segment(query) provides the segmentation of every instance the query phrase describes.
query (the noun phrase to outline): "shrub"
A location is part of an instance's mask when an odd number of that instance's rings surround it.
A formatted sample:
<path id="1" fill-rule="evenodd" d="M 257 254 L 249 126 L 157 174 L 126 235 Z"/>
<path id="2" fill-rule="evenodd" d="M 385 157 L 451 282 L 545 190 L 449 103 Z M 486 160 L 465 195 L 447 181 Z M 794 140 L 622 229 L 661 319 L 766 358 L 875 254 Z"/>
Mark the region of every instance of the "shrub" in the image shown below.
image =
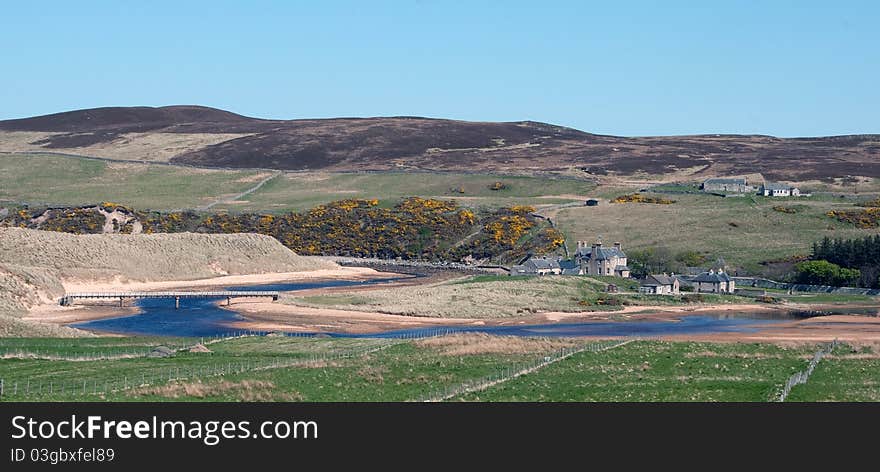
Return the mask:
<path id="1" fill-rule="evenodd" d="M 797 272 L 796 279 L 799 283 L 821 285 L 841 286 L 853 283 L 859 279 L 861 275 L 859 269 L 850 269 L 841 267 L 838 265 L 824 260 L 803 261 L 794 266 Z"/>
<path id="2" fill-rule="evenodd" d="M 699 303 L 704 301 L 705 297 L 700 293 L 693 293 L 691 294 L 686 294 L 681 296 L 681 301 L 687 303 Z"/>
<path id="3" fill-rule="evenodd" d="M 790 214 L 794 214 L 798 212 L 797 208 L 778 205 L 772 208 L 773 210 L 778 212 Z"/>
<path id="4" fill-rule="evenodd" d="M 837 219 L 839 221 L 852 224 L 859 228 L 865 229 L 878 227 L 880 224 L 880 208 L 874 207 L 858 210 L 833 210 L 826 213 L 827 216 Z"/>
<path id="5" fill-rule="evenodd" d="M 658 197 L 647 197 L 639 193 L 630 194 L 622 195 L 610 200 L 611 203 L 639 203 L 662 204 L 672 204 L 676 202 L 674 200 Z"/>
<path id="6" fill-rule="evenodd" d="M 774 304 L 781 303 L 780 299 L 767 295 L 762 295 L 755 298 L 755 301 L 762 303 Z"/>

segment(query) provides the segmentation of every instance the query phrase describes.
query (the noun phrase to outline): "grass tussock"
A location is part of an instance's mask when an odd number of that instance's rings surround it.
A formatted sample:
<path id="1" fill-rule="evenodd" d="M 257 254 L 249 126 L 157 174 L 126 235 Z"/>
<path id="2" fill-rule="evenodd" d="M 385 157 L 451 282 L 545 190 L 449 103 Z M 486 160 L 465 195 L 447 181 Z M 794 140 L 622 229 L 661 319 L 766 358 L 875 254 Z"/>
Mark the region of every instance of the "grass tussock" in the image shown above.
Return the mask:
<path id="1" fill-rule="evenodd" d="M 493 354 L 530 354 L 551 352 L 566 347 L 576 346 L 579 342 L 569 339 L 545 338 L 531 338 L 507 336 L 494 336 L 483 333 L 465 333 L 425 339 L 414 342 L 418 346 L 435 350 L 443 355 L 452 356 L 459 356 Z"/>
<path id="2" fill-rule="evenodd" d="M 298 401 L 303 398 L 298 392 L 276 392 L 276 387 L 273 382 L 260 380 L 244 380 L 237 382 L 223 380 L 215 382 L 173 382 L 166 385 L 151 387 L 143 387 L 130 391 L 128 395 L 137 397 L 154 396 L 174 399 L 181 398 L 203 398 L 214 397 L 231 398 L 241 401 L 249 402 L 272 401 Z"/>

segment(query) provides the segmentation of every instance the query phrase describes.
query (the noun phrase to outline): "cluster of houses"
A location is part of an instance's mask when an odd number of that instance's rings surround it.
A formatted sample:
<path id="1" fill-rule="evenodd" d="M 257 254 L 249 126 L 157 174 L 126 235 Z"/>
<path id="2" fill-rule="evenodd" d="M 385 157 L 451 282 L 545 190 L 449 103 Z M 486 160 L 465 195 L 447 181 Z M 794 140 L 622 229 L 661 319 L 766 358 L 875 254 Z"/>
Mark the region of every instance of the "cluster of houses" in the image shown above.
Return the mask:
<path id="1" fill-rule="evenodd" d="M 704 192 L 711 193 L 736 194 L 756 194 L 771 197 L 796 197 L 802 195 L 800 189 L 792 185 L 776 182 L 769 182 L 763 181 L 758 185 L 751 183 L 746 178 L 711 178 L 706 180 L 702 183 L 701 188 Z"/>
<path id="2" fill-rule="evenodd" d="M 618 241 L 610 247 L 606 247 L 600 242 L 589 244 L 583 241 L 577 241 L 577 249 L 573 258 L 565 259 L 560 256 L 530 256 L 521 263 L 510 268 L 510 275 L 515 276 L 577 275 L 588 276 L 612 276 L 630 278 L 631 272 L 627 264 L 627 257 Z M 669 295 L 679 294 L 682 286 L 690 286 L 695 292 L 708 293 L 735 293 L 735 281 L 722 269 L 709 269 L 693 275 L 677 275 L 673 274 L 649 275 L 640 281 L 639 292 L 646 294 Z"/>
<path id="3" fill-rule="evenodd" d="M 630 270 L 627 264 L 627 256 L 623 251 L 620 243 L 616 243 L 611 247 L 604 247 L 600 241 L 589 246 L 585 241 L 577 241 L 577 250 L 572 259 L 564 259 L 559 256 L 531 256 L 520 264 L 511 267 L 510 275 L 604 275 L 622 277 L 630 277 Z"/>

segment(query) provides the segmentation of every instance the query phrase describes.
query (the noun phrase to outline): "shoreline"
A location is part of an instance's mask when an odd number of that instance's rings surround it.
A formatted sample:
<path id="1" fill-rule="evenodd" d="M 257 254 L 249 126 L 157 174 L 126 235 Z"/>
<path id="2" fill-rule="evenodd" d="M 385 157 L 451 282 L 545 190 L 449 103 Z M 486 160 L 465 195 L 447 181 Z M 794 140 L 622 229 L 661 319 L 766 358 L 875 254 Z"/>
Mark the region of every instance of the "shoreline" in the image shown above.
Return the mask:
<path id="1" fill-rule="evenodd" d="M 312 280 L 364 280 L 394 276 L 404 277 L 407 275 L 384 272 L 380 272 L 370 268 L 358 267 L 341 267 L 334 269 L 322 269 L 310 271 L 236 275 L 222 275 L 210 278 L 187 280 L 155 281 L 128 281 L 119 279 L 96 281 L 86 281 L 74 279 L 68 279 L 61 281 L 66 292 L 136 291 L 146 291 L 231 285 L 256 285 L 260 284 Z"/>
<path id="2" fill-rule="evenodd" d="M 245 319 L 229 325 L 234 328 L 259 331 L 302 332 L 332 332 L 352 334 L 371 334 L 394 330 L 451 326 L 507 326 L 567 323 L 650 320 L 655 321 L 676 321 L 691 315 L 724 315 L 744 312 L 769 314 L 797 311 L 830 311 L 852 309 L 877 309 L 877 307 L 857 304 L 796 304 L 774 305 L 754 303 L 699 305 L 630 305 L 618 310 L 571 312 L 554 311 L 502 318 L 448 318 L 393 314 L 376 311 L 361 311 L 257 301 L 218 307 L 238 314 Z M 302 272 L 230 275 L 194 280 L 121 282 L 117 280 L 90 281 L 68 280 L 62 282 L 66 291 L 89 291 L 158 290 L 322 280 L 365 280 L 396 277 L 400 279 L 385 284 L 307 289 L 296 291 L 297 296 L 355 292 L 430 283 L 459 276 L 455 274 L 435 274 L 427 276 L 382 272 L 372 268 L 344 266 L 339 268 Z M 769 325 L 755 325 L 756 331 L 684 335 L 664 335 L 657 339 L 673 341 L 741 342 L 822 342 L 838 339 L 842 341 L 880 343 L 880 320 L 877 316 L 848 314 L 807 318 Z M 80 322 L 139 314 L 137 306 L 79 305 L 67 307 L 51 304 L 34 306 L 22 320 L 66 326 Z M 96 336 L 111 336 L 111 334 L 88 331 Z"/>
<path id="3" fill-rule="evenodd" d="M 357 267 L 341 267 L 337 269 L 322 269 L 313 271 L 236 275 L 227 275 L 204 279 L 165 281 L 122 281 L 118 279 L 93 281 L 86 281 L 74 279 L 63 280 L 62 285 L 66 292 L 140 291 L 153 291 L 173 289 L 183 289 L 232 285 L 255 285 L 271 283 L 328 280 L 366 280 L 391 277 L 407 277 L 406 274 L 379 272 L 373 269 Z M 102 319 L 134 315 L 140 313 L 137 306 L 118 307 L 105 304 L 83 304 L 65 307 L 55 303 L 44 303 L 32 306 L 26 315 L 20 319 L 27 322 L 48 323 L 66 326 L 77 323 Z M 103 337 L 103 333 L 93 333 Z"/>

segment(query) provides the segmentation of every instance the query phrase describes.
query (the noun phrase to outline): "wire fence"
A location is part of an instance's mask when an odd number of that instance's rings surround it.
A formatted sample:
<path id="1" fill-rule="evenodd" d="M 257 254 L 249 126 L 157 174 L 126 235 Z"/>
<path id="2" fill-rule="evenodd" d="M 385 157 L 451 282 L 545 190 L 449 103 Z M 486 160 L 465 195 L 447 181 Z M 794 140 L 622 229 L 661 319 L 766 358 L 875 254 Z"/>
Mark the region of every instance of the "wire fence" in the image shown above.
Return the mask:
<path id="1" fill-rule="evenodd" d="M 260 335 L 260 333 L 249 331 L 235 331 L 209 337 L 175 340 L 169 340 L 141 346 L 95 346 L 90 349 L 85 349 L 81 347 L 74 349 L 66 349 L 62 346 L 57 346 L 41 348 L 33 348 L 13 346 L 0 346 L 0 358 L 70 361 L 88 361 L 125 359 L 151 357 L 158 348 L 166 348 L 172 351 L 177 352 L 191 349 L 200 344 L 207 345 L 227 340 Z"/>
<path id="2" fill-rule="evenodd" d="M 777 402 L 784 402 L 787 398 L 794 386 L 806 383 L 818 364 L 824 356 L 830 354 L 837 345 L 839 341 L 835 340 L 825 346 L 815 353 L 808 366 L 805 370 L 798 372 L 791 376 L 783 387 L 776 399 Z"/>
<path id="3" fill-rule="evenodd" d="M 240 374 L 248 372 L 272 369 L 317 366 L 330 362 L 366 355 L 409 340 L 422 339 L 453 334 L 461 330 L 444 328 L 426 328 L 398 333 L 383 333 L 382 337 L 354 336 L 349 338 L 369 338 L 372 342 L 367 345 L 339 351 L 309 354 L 295 358 L 261 357 L 203 363 L 197 365 L 166 367 L 151 367 L 122 376 L 102 376 L 98 378 L 82 378 L 73 373 L 63 378 L 50 378 L 27 375 L 19 378 L 0 379 L 0 400 L 18 399 L 23 400 L 51 397 L 102 395 L 139 388 L 161 385 L 176 381 L 196 381 L 207 378 Z M 241 330 L 212 336 L 186 340 L 172 347 L 166 344 L 126 350 L 120 352 L 108 346 L 104 352 L 70 353 L 53 352 L 49 349 L 41 350 L 31 350 L 7 347 L 4 357 L 12 358 L 74 361 L 105 360 L 156 357 L 157 348 L 164 347 L 169 349 L 160 355 L 192 349 L 200 344 L 205 346 L 233 339 L 264 336 L 320 338 L 321 333 L 282 333 Z"/>
<path id="4" fill-rule="evenodd" d="M 19 359 L 73 361 L 87 361 L 112 360 L 153 357 L 158 348 L 166 348 L 176 352 L 188 350 L 200 344 L 207 345 L 239 338 L 269 336 L 316 338 L 327 336 L 321 333 L 301 332 L 277 332 L 243 330 L 226 332 L 208 337 L 189 338 L 178 341 L 170 340 L 142 346 L 98 346 L 88 349 L 78 348 L 71 350 L 60 346 L 33 348 L 14 346 L 3 346 L 0 341 L 0 359 Z M 418 330 L 412 330 L 396 333 L 392 332 L 384 333 L 374 336 L 367 335 L 353 336 L 338 336 L 348 338 L 415 339 L 420 339 L 441 336 L 467 331 L 462 329 L 448 328 L 426 328 Z"/>
<path id="5" fill-rule="evenodd" d="M 457 385 L 447 386 L 442 389 L 420 397 L 413 401 L 422 402 L 438 402 L 448 400 L 463 394 L 484 390 L 490 387 L 538 370 L 546 366 L 582 352 L 589 352 L 596 353 L 619 347 L 637 340 L 638 339 L 629 339 L 621 341 L 614 341 L 596 342 L 574 347 L 566 347 L 547 355 L 529 362 L 507 366 L 495 373 L 481 378 L 468 381 Z"/>
<path id="6" fill-rule="evenodd" d="M 363 356 L 399 344 L 400 340 L 393 339 L 375 340 L 372 344 L 342 351 L 315 353 L 293 358 L 245 358 L 203 363 L 197 365 L 150 368 L 121 375 L 87 379 L 78 377 L 73 373 L 61 378 L 31 377 L 0 379 L 0 399 L 7 400 L 31 400 L 30 399 L 105 395 L 135 389 L 163 385 L 173 382 L 188 381 L 200 381 L 207 378 L 228 376 L 263 370 L 299 367 L 322 366 L 329 362 Z"/>

